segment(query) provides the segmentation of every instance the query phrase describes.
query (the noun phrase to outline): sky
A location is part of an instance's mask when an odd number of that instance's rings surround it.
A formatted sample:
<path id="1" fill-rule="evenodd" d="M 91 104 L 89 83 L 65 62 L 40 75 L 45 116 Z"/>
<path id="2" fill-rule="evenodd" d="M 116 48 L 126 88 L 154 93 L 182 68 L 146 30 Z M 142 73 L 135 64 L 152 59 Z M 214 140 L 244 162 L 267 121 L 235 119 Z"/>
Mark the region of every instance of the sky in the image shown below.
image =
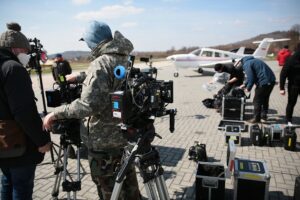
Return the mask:
<path id="1" fill-rule="evenodd" d="M 71 50 L 77 50 L 90 51 L 85 43 L 79 40 L 82 36 L 89 21 L 95 20 L 107 23 L 113 32 L 118 30 L 133 43 L 135 51 L 164 51 L 173 48 L 178 49 L 184 47 L 189 47 L 194 46 L 205 47 L 230 43 L 235 42 L 253 37 L 257 35 L 277 31 L 287 31 L 295 24 L 300 24 L 300 1 L 298 0 L 217 0 L 208 1 L 200 0 L 24 0 L 0 0 L 0 33 L 6 31 L 6 23 L 14 21 L 19 23 L 22 27 L 22 32 L 29 38 L 38 38 L 41 42 L 49 54 L 58 53 Z"/>

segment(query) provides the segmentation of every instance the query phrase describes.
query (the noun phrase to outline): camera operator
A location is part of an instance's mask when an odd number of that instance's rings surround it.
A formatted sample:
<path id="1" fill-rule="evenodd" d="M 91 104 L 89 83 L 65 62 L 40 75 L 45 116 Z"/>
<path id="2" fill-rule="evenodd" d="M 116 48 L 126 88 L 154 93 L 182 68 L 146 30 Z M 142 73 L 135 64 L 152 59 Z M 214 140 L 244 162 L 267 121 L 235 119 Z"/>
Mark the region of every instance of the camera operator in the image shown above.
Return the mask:
<path id="1" fill-rule="evenodd" d="M 92 54 L 95 59 L 89 66 L 87 75 L 84 80 L 82 90 L 81 97 L 73 101 L 72 103 L 55 108 L 53 113 L 48 114 L 44 120 L 44 127 L 49 130 L 54 120 L 60 119 L 73 118 L 82 119 L 81 130 L 81 139 L 88 148 L 89 152 L 89 161 L 92 179 L 97 186 L 99 198 L 105 200 L 110 199 L 115 182 L 114 175 L 116 169 L 121 161 L 123 147 L 127 145 L 127 140 L 123 138 L 119 127 L 117 127 L 118 122 L 112 119 L 110 93 L 118 90 L 121 86 L 121 81 L 116 79 L 113 72 L 114 68 L 118 65 L 127 66 L 129 53 L 133 50 L 133 44 L 118 31 L 114 32 L 114 37 L 112 37 L 111 31 L 108 25 L 102 22 L 92 21 L 86 30 L 83 39 L 92 51 Z M 124 182 L 123 189 L 121 195 L 122 199 L 140 199 L 140 196 L 134 167 L 132 166 L 128 173 Z M 67 76 L 67 80 L 72 80 L 71 76 Z M 76 80 L 83 79 L 79 75 Z"/>
<path id="2" fill-rule="evenodd" d="M 72 73 L 72 69 L 68 61 L 63 58 L 62 54 L 56 54 L 54 61 L 55 61 L 51 69 L 52 71 L 53 78 L 56 82 L 58 80 L 58 76 L 60 75 L 64 75 L 64 76 Z"/>
<path id="3" fill-rule="evenodd" d="M 22 34 L 20 25 L 16 23 L 9 23 L 7 26 L 8 30 L 1 35 L 0 40 L 0 167 L 3 174 L 2 178 L 1 199 L 11 199 L 15 200 L 24 199 L 28 200 L 32 198 L 36 165 L 42 161 L 44 157 L 44 153 L 50 150 L 51 145 L 50 138 L 42 129 L 42 121 L 40 117 L 35 103 L 31 80 L 25 68 L 30 58 L 27 54 L 30 50 L 30 45 L 26 37 Z"/>

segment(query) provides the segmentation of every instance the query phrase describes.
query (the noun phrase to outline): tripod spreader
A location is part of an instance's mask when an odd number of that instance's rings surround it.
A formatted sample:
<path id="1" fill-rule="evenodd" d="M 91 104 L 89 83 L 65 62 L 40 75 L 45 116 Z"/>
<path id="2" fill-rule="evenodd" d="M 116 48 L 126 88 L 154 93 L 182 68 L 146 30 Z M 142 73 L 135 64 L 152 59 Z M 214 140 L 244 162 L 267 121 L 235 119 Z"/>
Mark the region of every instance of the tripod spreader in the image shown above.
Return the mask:
<path id="1" fill-rule="evenodd" d="M 75 181 L 73 182 L 66 180 L 64 182 L 63 180 L 62 187 L 64 192 L 69 192 L 74 191 L 72 192 L 80 191 L 81 189 L 81 181 Z"/>
<path id="2" fill-rule="evenodd" d="M 138 159 L 136 159 L 136 162 L 139 169 L 141 170 L 140 173 L 144 181 L 144 183 L 146 183 L 151 180 L 163 174 L 164 171 L 162 167 L 161 167 L 159 154 L 157 150 L 153 147 L 152 147 L 151 151 L 147 153 L 141 155 L 137 155 Z M 150 166 L 151 170 L 149 172 L 149 168 Z"/>
<path id="3" fill-rule="evenodd" d="M 116 182 L 118 183 L 122 182 L 124 178 L 129 167 L 130 167 L 134 160 L 136 155 L 140 149 L 142 145 L 147 137 L 147 133 L 146 133 L 139 138 L 138 139 L 135 145 L 131 151 L 129 156 L 123 160 L 123 163 L 118 173 L 116 178 Z"/>

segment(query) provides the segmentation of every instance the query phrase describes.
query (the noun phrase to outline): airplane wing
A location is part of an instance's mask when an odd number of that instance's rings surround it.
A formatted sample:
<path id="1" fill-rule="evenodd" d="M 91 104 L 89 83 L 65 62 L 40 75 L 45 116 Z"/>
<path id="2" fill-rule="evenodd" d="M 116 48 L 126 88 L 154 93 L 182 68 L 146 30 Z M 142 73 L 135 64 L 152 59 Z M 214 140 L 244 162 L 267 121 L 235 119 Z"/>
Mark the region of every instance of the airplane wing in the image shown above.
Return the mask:
<path id="1" fill-rule="evenodd" d="M 219 61 L 209 63 L 201 64 L 200 63 L 199 67 L 204 68 L 214 68 L 215 65 L 219 63 L 222 64 L 233 64 L 233 60 L 231 59 L 227 59 L 229 60 Z"/>

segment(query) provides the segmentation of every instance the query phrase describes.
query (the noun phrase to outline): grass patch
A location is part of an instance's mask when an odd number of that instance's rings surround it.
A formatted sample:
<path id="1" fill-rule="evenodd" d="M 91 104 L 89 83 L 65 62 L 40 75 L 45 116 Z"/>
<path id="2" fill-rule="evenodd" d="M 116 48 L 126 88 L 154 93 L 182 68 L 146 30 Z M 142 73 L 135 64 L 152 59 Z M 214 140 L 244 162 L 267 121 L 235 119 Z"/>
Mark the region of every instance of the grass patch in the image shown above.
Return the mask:
<path id="1" fill-rule="evenodd" d="M 72 70 L 73 71 L 82 70 L 86 70 L 88 67 L 90 63 L 91 62 L 73 62 L 71 63 L 70 63 Z M 52 73 L 51 70 L 51 66 L 43 66 L 42 69 L 42 73 L 45 74 Z"/>

